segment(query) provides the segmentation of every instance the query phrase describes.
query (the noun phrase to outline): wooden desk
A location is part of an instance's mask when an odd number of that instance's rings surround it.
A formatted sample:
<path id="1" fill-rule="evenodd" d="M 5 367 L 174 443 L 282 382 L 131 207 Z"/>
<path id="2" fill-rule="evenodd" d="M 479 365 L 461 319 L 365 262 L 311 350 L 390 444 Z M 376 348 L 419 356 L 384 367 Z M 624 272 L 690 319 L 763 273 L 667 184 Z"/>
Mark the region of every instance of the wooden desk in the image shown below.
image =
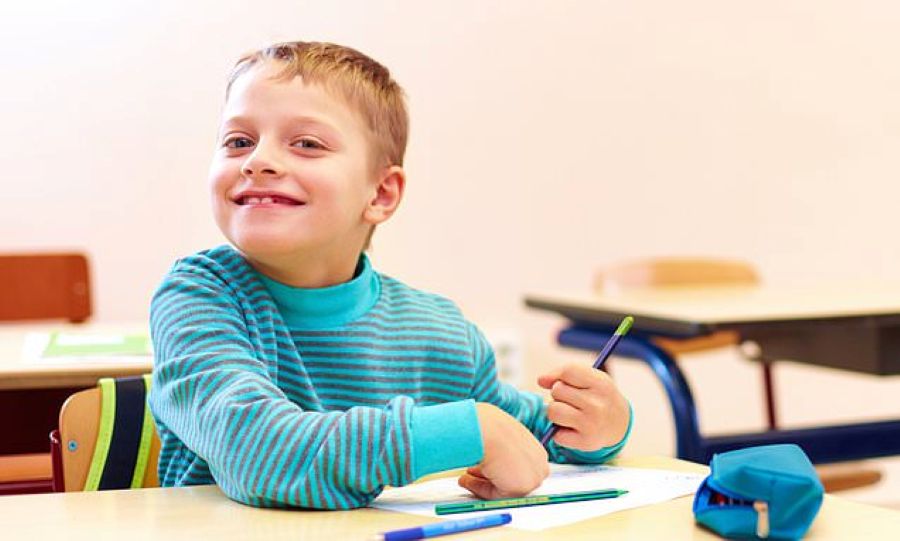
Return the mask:
<path id="1" fill-rule="evenodd" d="M 721 330 L 737 331 L 743 339 L 757 342 L 766 358 L 785 359 L 881 375 L 900 374 L 900 283 L 889 284 L 808 285 L 794 287 L 746 286 L 665 287 L 629 290 L 610 294 L 533 294 L 526 297 L 526 306 L 559 313 L 573 322 L 557 336 L 560 344 L 590 350 L 599 350 L 624 315 L 634 315 L 635 323 L 631 334 L 621 342 L 616 354 L 641 360 L 649 365 L 666 389 L 676 424 L 677 450 L 679 458 L 706 463 L 714 453 L 752 445 L 791 442 L 801 445 L 815 462 L 831 462 L 900 454 L 900 420 L 793 430 L 780 430 L 716 437 L 701 437 L 691 390 L 673 357 L 651 342 L 654 337 L 686 338 L 700 336 Z"/>
<path id="2" fill-rule="evenodd" d="M 42 361 L 37 363 L 26 360 L 23 350 L 28 333 L 59 331 L 111 333 L 130 332 L 145 332 L 145 326 L 140 324 L 87 324 L 75 325 L 61 322 L 57 324 L 0 324 L 0 454 L 45 453 L 49 451 L 48 433 L 56 426 L 60 407 L 67 397 L 79 390 L 94 386 L 99 378 L 137 375 L 149 372 L 152 368 L 152 359 L 148 356 L 145 362 L 118 361 L 113 358 L 87 358 L 77 363 Z"/>
<path id="3" fill-rule="evenodd" d="M 705 335 L 720 330 L 738 331 L 744 339 L 759 342 L 766 356 L 880 375 L 900 374 L 900 283 L 868 284 L 825 284 L 790 287 L 782 286 L 741 286 L 669 287 L 637 289 L 602 295 L 589 293 L 533 294 L 526 297 L 526 306 L 558 312 L 576 323 L 607 326 L 618 324 L 623 314 L 634 315 L 639 324 L 636 330 L 653 335 L 685 338 Z"/>
<path id="4" fill-rule="evenodd" d="M 189 539 L 193 541 L 235 539 L 248 540 L 364 540 L 379 532 L 432 522 L 436 519 L 369 509 L 341 512 L 255 509 L 229 500 L 214 486 L 0 497 L 0 516 L 4 516 L 4 539 L 66 539 L 74 541 L 116 540 L 121 538 L 154 540 Z M 447 539 L 513 540 L 534 539 L 586 540 L 607 539 L 717 539 L 714 535 L 695 525 L 691 511 L 692 497 L 683 498 L 622 512 L 554 529 L 532 532 L 503 527 L 454 536 Z M 807 539 L 894 539 L 900 537 L 900 512 L 851 502 L 828 495 Z M 674 469 L 686 471 L 705 471 L 705 467 L 668 458 L 619 459 L 621 465 Z"/>

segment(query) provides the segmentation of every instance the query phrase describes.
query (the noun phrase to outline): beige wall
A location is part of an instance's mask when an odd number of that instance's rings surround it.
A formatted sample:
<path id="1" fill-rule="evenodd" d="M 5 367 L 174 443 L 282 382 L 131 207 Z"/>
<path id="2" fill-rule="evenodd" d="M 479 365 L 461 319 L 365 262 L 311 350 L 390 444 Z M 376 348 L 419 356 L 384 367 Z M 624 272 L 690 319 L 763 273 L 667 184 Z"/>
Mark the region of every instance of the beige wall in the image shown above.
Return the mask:
<path id="1" fill-rule="evenodd" d="M 593 268 L 615 260 L 650 254 L 723 254 L 753 259 L 769 281 L 864 280 L 900 275 L 900 253 L 896 245 L 900 128 L 900 4 L 889 0 L 848 2 L 695 0 L 490 2 L 484 0 L 312 2 L 298 0 L 107 2 L 18 2 L 0 8 L 2 207 L 0 214 L 0 250 L 72 247 L 87 250 L 93 258 L 99 320 L 142 318 L 155 285 L 175 256 L 220 242 L 207 208 L 205 178 L 227 69 L 239 53 L 274 40 L 303 38 L 335 41 L 358 47 L 386 63 L 409 92 L 412 116 L 408 197 L 399 215 L 376 235 L 374 257 L 381 270 L 456 299 L 475 320 L 490 327 L 515 328 L 528 337 L 529 368 L 571 357 L 552 348 L 551 334 L 560 321 L 521 309 L 522 292 L 543 287 L 588 285 Z M 790 368 L 782 381 L 788 422 L 804 423 L 819 417 L 896 414 L 900 407 L 897 390 L 898 383 Z M 719 429 L 759 424 L 758 395 L 748 386 L 736 396 L 721 391 L 751 369 L 732 359 L 692 363 L 690 373 L 704 388 L 700 403 L 704 426 Z M 619 373 L 641 415 L 632 450 L 666 452 L 671 448 L 668 417 L 655 384 L 643 368 L 623 366 Z M 835 400 L 836 390 L 852 394 Z"/>

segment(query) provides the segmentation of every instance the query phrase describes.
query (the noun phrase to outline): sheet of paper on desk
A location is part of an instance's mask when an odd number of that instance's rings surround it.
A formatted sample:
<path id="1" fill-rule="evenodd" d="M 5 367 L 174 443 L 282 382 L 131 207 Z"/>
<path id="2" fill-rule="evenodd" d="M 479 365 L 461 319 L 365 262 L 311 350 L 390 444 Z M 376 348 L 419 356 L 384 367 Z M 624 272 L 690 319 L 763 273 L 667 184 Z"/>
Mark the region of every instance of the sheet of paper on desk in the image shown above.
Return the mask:
<path id="1" fill-rule="evenodd" d="M 507 509 L 501 510 L 512 514 L 511 527 L 533 531 L 560 526 L 619 511 L 664 501 L 696 492 L 704 475 L 663 470 L 595 465 L 551 465 L 551 474 L 534 494 L 548 494 L 608 488 L 627 489 L 629 493 L 616 499 L 611 499 Z M 471 494 L 458 486 L 455 478 L 443 478 L 398 488 L 389 488 L 372 503 L 372 507 L 424 516 L 437 517 L 434 511 L 435 504 L 471 500 Z M 499 512 L 495 511 L 442 516 L 447 519 L 468 517 Z"/>
<path id="2" fill-rule="evenodd" d="M 27 362 L 48 364 L 129 362 L 146 363 L 152 354 L 152 347 L 149 338 L 146 334 L 88 333 L 79 332 L 71 333 L 56 332 L 52 333 L 34 332 L 25 334 L 22 359 Z"/>

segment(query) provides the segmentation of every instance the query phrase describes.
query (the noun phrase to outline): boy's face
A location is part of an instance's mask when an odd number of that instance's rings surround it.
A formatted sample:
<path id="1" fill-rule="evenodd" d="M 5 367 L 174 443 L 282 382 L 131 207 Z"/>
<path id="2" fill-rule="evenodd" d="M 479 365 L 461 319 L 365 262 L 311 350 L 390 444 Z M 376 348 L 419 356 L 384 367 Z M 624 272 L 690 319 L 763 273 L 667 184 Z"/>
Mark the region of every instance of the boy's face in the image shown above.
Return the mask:
<path id="1" fill-rule="evenodd" d="M 214 215 L 219 228 L 232 243 L 249 257 L 272 264 L 312 253 L 331 253 L 343 246 L 359 252 L 373 222 L 370 202 L 377 196 L 378 184 L 370 159 L 368 132 L 361 118 L 341 100 L 332 96 L 319 84 L 305 84 L 299 76 L 289 80 L 272 78 L 278 67 L 265 64 L 252 68 L 235 81 L 224 109 L 217 149 L 211 164 L 210 177 Z"/>

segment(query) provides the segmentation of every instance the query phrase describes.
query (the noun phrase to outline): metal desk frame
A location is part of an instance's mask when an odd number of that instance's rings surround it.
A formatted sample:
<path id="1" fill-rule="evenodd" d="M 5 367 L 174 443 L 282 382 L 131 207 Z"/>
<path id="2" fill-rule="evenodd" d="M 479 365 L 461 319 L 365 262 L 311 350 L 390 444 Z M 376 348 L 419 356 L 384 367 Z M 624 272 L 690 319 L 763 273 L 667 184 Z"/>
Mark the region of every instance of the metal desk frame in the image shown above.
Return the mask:
<path id="1" fill-rule="evenodd" d="M 713 454 L 750 446 L 783 443 L 794 443 L 802 447 L 814 463 L 824 463 L 880 457 L 900 454 L 900 419 L 886 421 L 785 430 L 776 430 L 708 437 L 700 433 L 696 408 L 690 387 L 674 358 L 652 342 L 653 335 L 634 331 L 620 342 L 615 355 L 643 361 L 650 367 L 665 389 L 672 411 L 675 424 L 677 458 L 708 464 Z M 608 339 L 616 327 L 593 323 L 589 325 L 573 324 L 559 333 L 558 341 L 562 346 L 598 351 Z"/>

